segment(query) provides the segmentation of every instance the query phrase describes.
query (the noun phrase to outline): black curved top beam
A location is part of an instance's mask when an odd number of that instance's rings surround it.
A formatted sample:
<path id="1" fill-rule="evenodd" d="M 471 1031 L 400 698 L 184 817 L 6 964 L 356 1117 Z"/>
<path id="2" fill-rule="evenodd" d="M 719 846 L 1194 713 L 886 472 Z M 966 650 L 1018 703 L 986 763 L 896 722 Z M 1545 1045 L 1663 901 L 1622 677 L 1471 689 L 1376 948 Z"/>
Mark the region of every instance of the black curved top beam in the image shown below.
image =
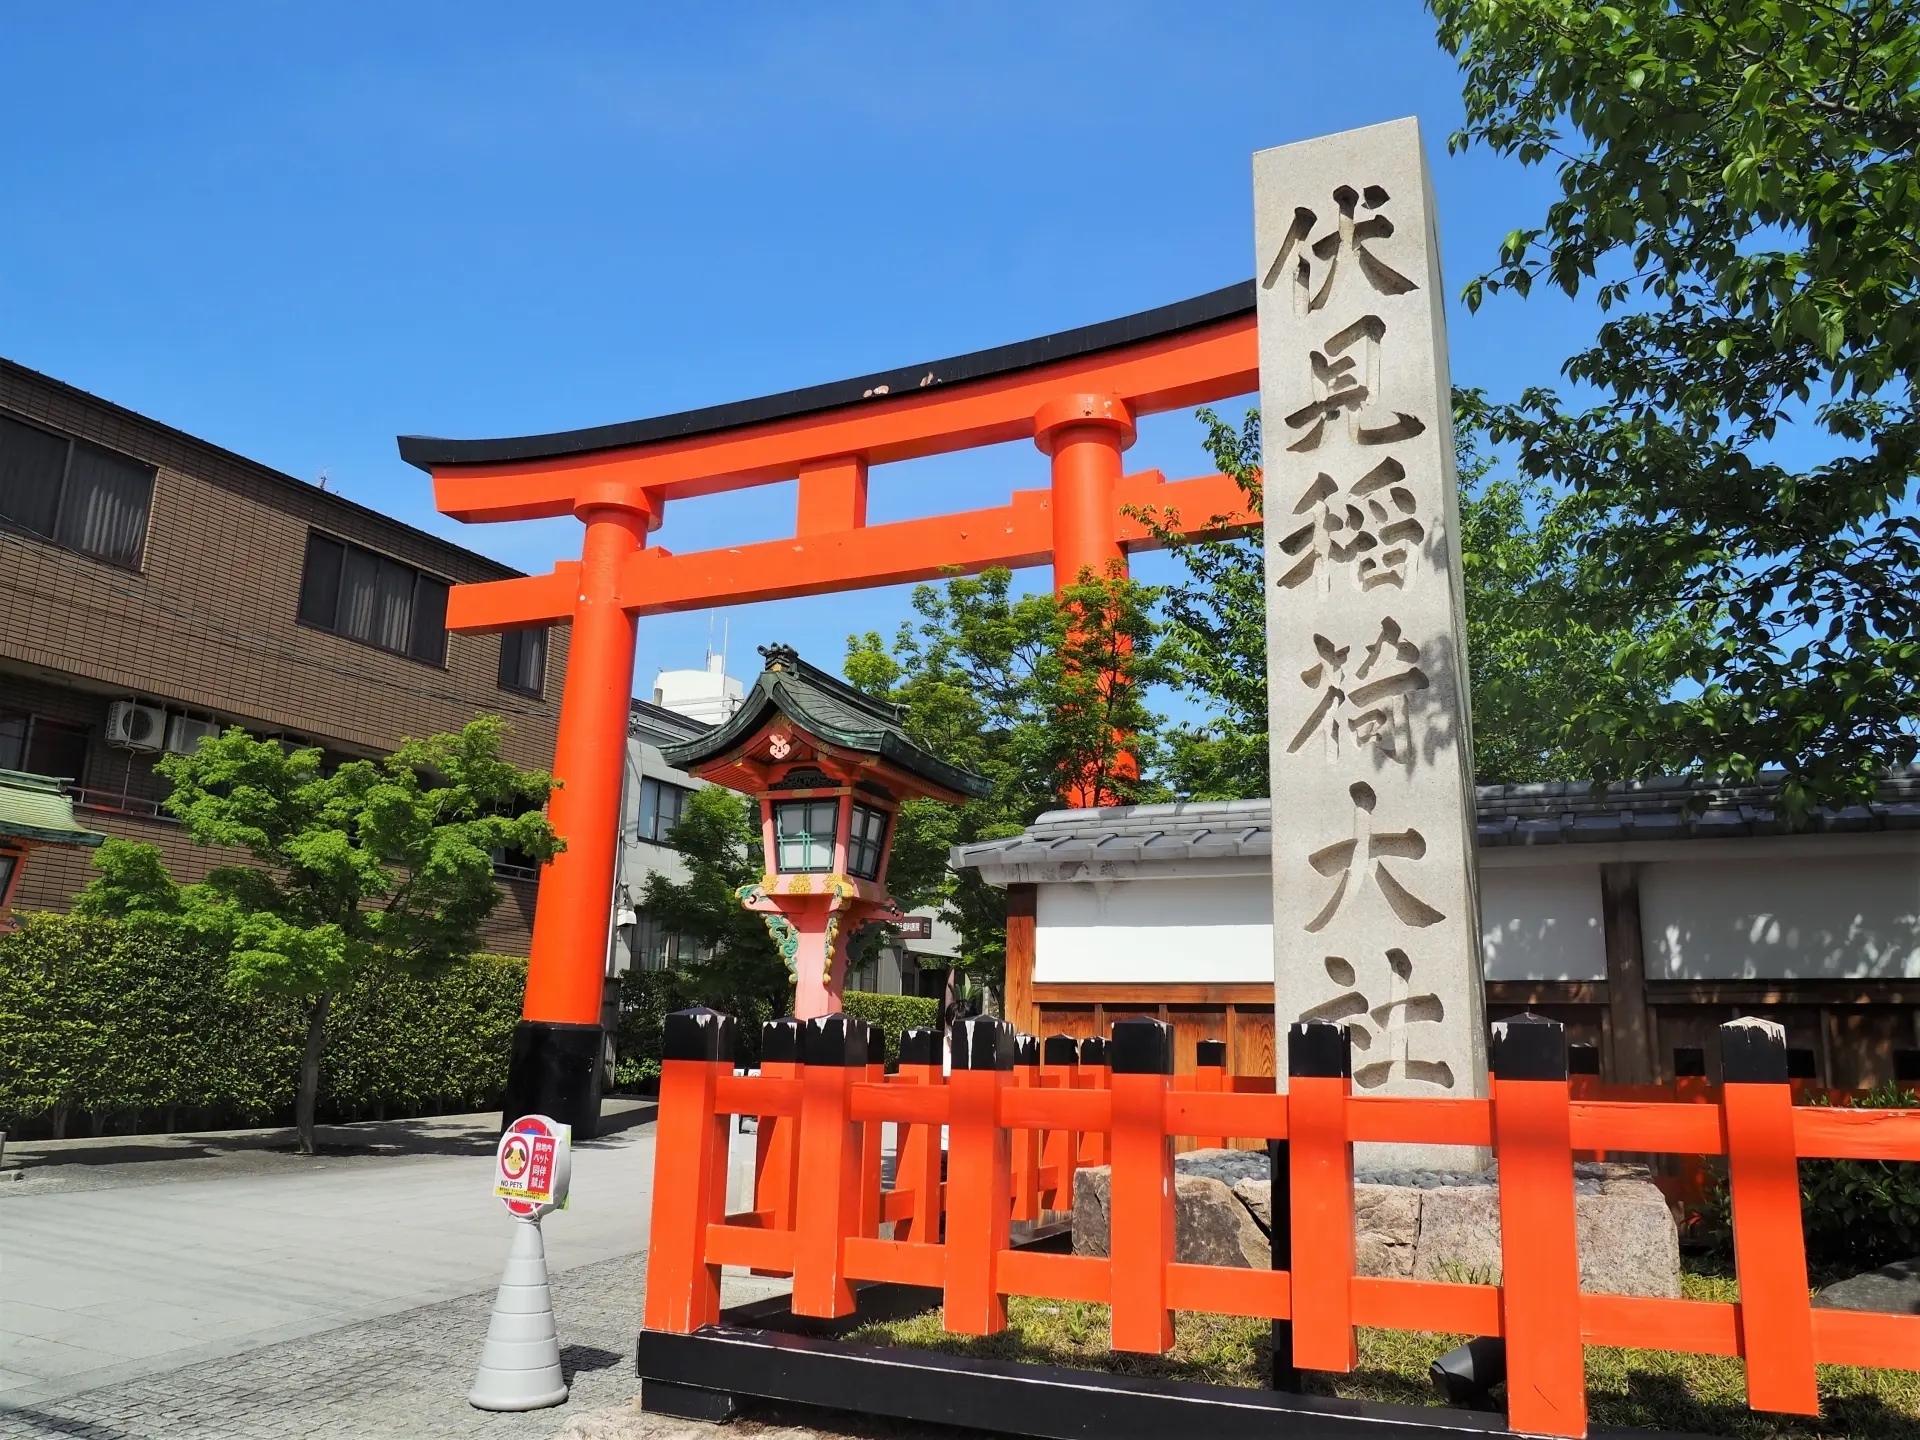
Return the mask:
<path id="1" fill-rule="evenodd" d="M 1256 287 L 1250 279 L 1194 298 L 1120 318 L 935 362 L 665 416 L 542 435 L 469 440 L 414 436 L 397 437 L 402 459 L 420 468 L 465 464 L 495 464 L 561 457 L 713 433 L 894 397 L 926 387 L 980 380 L 1155 339 L 1253 313 Z"/>

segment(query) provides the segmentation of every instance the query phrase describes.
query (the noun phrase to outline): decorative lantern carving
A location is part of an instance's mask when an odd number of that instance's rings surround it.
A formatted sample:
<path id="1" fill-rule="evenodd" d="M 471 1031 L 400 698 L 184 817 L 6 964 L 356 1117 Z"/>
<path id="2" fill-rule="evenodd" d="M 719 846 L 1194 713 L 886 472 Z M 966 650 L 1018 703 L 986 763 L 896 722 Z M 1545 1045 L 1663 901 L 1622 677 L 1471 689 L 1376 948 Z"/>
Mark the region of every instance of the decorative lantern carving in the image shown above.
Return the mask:
<path id="1" fill-rule="evenodd" d="M 796 982 L 794 1014 L 803 1020 L 840 1011 L 847 942 L 864 924 L 903 918 L 886 890 L 886 873 L 899 807 L 908 798 L 926 797 L 954 803 L 989 793 L 988 782 L 923 750 L 906 737 L 899 708 L 874 699 L 807 663 L 788 645 L 762 647 L 767 667 L 732 718 L 692 741 L 662 750 L 668 764 L 754 797 L 759 804 L 765 861 L 763 879 L 738 891 L 745 908 L 762 914 Z"/>

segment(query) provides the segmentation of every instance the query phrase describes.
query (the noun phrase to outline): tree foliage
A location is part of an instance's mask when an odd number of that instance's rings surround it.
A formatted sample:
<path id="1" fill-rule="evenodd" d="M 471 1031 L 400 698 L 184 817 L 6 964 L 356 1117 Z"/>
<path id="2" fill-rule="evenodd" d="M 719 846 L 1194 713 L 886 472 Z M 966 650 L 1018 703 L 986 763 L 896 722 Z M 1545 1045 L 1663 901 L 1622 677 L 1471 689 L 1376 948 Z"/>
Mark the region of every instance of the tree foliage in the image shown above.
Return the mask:
<path id="1" fill-rule="evenodd" d="M 478 928 L 500 899 L 492 874 L 494 853 L 512 849 L 543 863 L 558 847 L 542 810 L 552 782 L 548 774 L 519 769 L 498 755 L 503 721 L 480 716 L 458 733 L 407 741 L 385 760 L 351 760 L 328 770 L 321 750 L 256 739 L 237 727 L 203 741 L 192 755 L 168 755 L 157 768 L 173 787 L 164 805 L 197 844 L 243 852 L 254 864 L 218 866 L 200 884 L 177 885 L 152 847 L 112 839 L 98 852 L 98 876 L 75 901 L 76 913 L 178 925 L 225 948 L 233 986 L 249 994 L 292 1001 L 301 1008 L 306 1027 L 296 1114 L 303 1149 L 310 1152 L 329 1008 L 336 994 L 380 970 L 427 978 L 476 948 Z"/>
<path id="2" fill-rule="evenodd" d="M 957 876 L 947 869 L 947 853 L 953 845 L 1016 834 L 1038 815 L 1076 798 L 1126 804 L 1166 794 L 1152 772 L 1158 718 L 1146 704 L 1146 690 L 1169 675 L 1152 612 L 1159 593 L 1116 574 L 1084 574 L 1059 594 L 1014 594 L 1008 570 L 916 587 L 912 602 L 920 620 L 901 626 L 889 646 L 876 631 L 849 637 L 844 674 L 857 687 L 905 707 L 907 729 L 916 743 L 947 760 L 983 775 L 993 784 L 992 795 L 959 806 L 911 800 L 903 808 L 892 845 L 888 888 L 907 907 L 939 903 L 961 936 L 961 967 L 996 985 L 1004 962 L 1005 896 L 970 872 Z"/>
<path id="3" fill-rule="evenodd" d="M 648 877 L 641 904 L 668 932 L 694 941 L 696 959 L 682 953 L 672 984 L 685 1005 L 707 1005 L 739 1019 L 746 1059 L 756 1057 L 761 1023 L 791 1011 L 792 977 L 769 934 L 763 916 L 743 909 L 737 890 L 763 878 L 762 839 L 750 800 L 718 785 L 694 790 L 668 839 L 684 859 L 689 877 L 679 881 L 657 872 Z"/>
<path id="4" fill-rule="evenodd" d="M 1498 474 L 1480 448 L 1470 401 L 1456 426 L 1462 566 L 1477 780 L 1488 783 L 1590 778 L 1587 759 L 1568 735 L 1567 716 L 1598 698 L 1618 710 L 1652 711 L 1666 701 L 1654 675 L 1618 663 L 1621 654 L 1649 637 L 1671 637 L 1688 623 L 1671 605 L 1600 606 L 1574 545 L 1578 502 L 1556 496 L 1538 481 Z M 1165 738 L 1164 776 L 1181 798 L 1227 799 L 1268 794 L 1267 646 L 1262 539 L 1258 527 L 1218 527 L 1203 539 L 1182 539 L 1167 515 L 1144 515 L 1189 575 L 1166 592 L 1164 653 L 1180 684 L 1209 710 L 1205 720 L 1178 725 Z M 1237 430 L 1204 408 L 1205 445 L 1219 470 L 1237 480 L 1254 514 L 1260 513 L 1260 414 L 1250 409 Z"/>
<path id="5" fill-rule="evenodd" d="M 1451 142 L 1556 167 L 1561 191 L 1540 223 L 1511 233 L 1492 270 L 1466 286 L 1467 304 L 1544 285 L 1595 299 L 1609 318 L 1563 368 L 1577 399 L 1540 387 L 1478 411 L 1494 441 L 1515 446 L 1524 473 L 1581 498 L 1573 546 L 1593 597 L 1615 602 L 1603 626 L 1634 605 L 1674 605 L 1689 623 L 1633 636 L 1614 663 L 1672 700 L 1648 707 L 1634 687 L 1587 696 L 1570 715 L 1569 734 L 1596 776 L 1693 769 L 1747 777 L 1764 764 L 1786 767 L 1789 807 L 1866 795 L 1879 768 L 1914 758 L 1920 578 L 1913 486 L 1920 435 L 1913 385 L 1920 357 L 1920 7 L 1912 0 L 1429 0 L 1441 37 L 1465 72 L 1466 127 Z"/>

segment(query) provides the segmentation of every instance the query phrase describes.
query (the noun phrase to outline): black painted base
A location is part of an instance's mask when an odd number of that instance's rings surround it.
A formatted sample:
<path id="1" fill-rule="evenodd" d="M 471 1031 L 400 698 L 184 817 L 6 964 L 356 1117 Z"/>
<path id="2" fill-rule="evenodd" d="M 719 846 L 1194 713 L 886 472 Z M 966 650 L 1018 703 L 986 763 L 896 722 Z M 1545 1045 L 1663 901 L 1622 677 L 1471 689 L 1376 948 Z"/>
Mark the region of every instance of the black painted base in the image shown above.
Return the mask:
<path id="1" fill-rule="evenodd" d="M 594 1138 L 597 1132 L 601 1094 L 601 1026 L 522 1020 L 515 1029 L 502 1111 L 502 1128 L 529 1114 L 542 1114 L 571 1126 L 575 1141 Z"/>
<path id="2" fill-rule="evenodd" d="M 790 1333 L 708 1326 L 689 1336 L 642 1330 L 637 1346 L 642 1410 L 683 1403 L 688 1389 L 710 1391 L 731 1401 L 744 1397 L 1050 1440 L 1163 1440 L 1169 1436 L 1204 1435 L 1211 1440 L 1267 1440 L 1280 1433 L 1292 1440 L 1453 1440 L 1509 1432 L 1500 1416 L 1454 1410 L 1366 1403 L 1243 1388 L 1151 1380 L 1087 1370 L 955 1356 L 904 1347 L 868 1347 Z"/>
<path id="3" fill-rule="evenodd" d="M 658 1379 L 650 1379 L 643 1382 L 641 1407 L 645 1412 L 716 1423 L 728 1423 L 738 1415 L 738 1405 L 734 1394 L 685 1386 Z"/>

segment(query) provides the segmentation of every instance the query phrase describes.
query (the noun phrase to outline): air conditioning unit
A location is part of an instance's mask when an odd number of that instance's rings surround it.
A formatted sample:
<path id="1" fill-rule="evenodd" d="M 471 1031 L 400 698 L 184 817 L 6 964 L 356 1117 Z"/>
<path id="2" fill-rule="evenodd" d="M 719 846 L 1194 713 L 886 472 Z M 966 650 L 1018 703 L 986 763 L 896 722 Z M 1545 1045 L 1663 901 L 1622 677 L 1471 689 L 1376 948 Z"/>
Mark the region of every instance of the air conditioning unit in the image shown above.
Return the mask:
<path id="1" fill-rule="evenodd" d="M 109 709 L 106 738 L 108 744 L 133 750 L 156 751 L 162 748 L 166 725 L 166 713 L 161 707 L 142 704 L 131 700 L 113 701 Z"/>
<path id="2" fill-rule="evenodd" d="M 194 753 L 202 739 L 217 736 L 221 733 L 221 726 L 217 721 L 181 715 L 169 716 L 166 732 L 165 748 L 172 753 L 190 755 Z"/>

